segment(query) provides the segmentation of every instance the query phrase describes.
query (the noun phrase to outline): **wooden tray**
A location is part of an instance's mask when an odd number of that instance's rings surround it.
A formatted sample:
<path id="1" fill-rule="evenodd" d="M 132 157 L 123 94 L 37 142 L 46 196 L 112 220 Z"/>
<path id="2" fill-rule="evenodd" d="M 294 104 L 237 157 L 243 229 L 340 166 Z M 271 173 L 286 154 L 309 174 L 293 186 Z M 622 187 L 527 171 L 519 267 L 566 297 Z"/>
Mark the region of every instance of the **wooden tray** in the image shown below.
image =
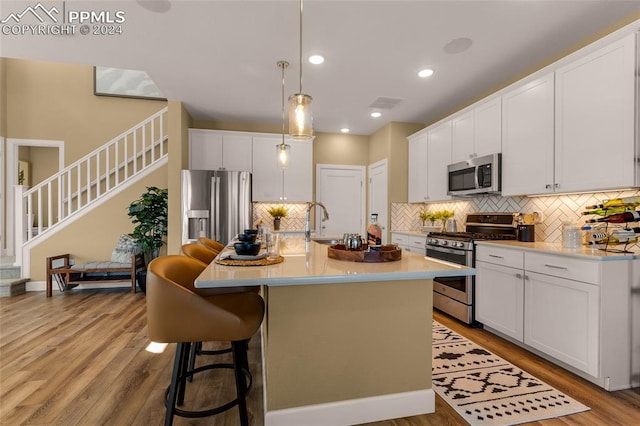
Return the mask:
<path id="1" fill-rule="evenodd" d="M 344 245 L 336 244 L 328 247 L 328 257 L 333 259 L 357 262 L 370 262 L 368 263 L 395 261 L 401 260 L 402 254 L 402 250 L 393 245 L 382 245 L 380 251 L 346 250 Z"/>

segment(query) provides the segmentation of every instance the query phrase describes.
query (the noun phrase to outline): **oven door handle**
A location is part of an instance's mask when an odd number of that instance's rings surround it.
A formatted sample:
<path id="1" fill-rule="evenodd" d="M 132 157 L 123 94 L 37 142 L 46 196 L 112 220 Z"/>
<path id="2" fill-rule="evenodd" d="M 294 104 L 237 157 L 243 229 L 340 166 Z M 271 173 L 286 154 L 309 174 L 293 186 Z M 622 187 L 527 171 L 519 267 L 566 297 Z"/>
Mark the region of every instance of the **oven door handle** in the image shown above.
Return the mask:
<path id="1" fill-rule="evenodd" d="M 467 251 L 463 250 L 459 250 L 453 249 L 434 246 L 428 246 L 430 245 L 426 246 L 426 250 L 430 250 L 447 253 L 457 255 L 466 255 Z M 427 255 L 428 257 L 428 252 Z"/>

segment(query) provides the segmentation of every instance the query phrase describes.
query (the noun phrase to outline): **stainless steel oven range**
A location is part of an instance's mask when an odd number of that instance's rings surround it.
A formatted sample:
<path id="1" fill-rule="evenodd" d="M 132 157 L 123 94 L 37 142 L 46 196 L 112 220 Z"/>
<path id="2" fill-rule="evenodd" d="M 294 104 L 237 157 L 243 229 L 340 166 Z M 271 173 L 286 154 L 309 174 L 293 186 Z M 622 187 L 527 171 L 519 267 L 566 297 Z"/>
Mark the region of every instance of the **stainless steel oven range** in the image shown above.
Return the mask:
<path id="1" fill-rule="evenodd" d="M 481 240 L 516 239 L 516 227 L 514 226 L 513 213 L 469 213 L 466 219 L 466 232 L 433 232 L 428 234 L 426 241 L 426 256 L 466 266 L 475 267 L 475 246 L 474 241 Z M 468 324 L 474 324 L 474 302 L 475 276 L 456 276 L 435 278 L 433 284 L 434 289 L 433 302 L 435 308 L 452 316 Z"/>

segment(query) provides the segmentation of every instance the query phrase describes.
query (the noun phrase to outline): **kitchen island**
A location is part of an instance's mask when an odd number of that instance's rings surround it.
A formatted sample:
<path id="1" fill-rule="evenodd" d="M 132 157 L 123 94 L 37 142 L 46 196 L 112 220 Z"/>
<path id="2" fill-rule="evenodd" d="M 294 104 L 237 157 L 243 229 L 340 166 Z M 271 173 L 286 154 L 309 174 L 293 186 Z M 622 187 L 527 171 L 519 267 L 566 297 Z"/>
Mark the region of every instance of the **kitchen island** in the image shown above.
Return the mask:
<path id="1" fill-rule="evenodd" d="M 212 288 L 261 285 L 266 304 L 266 313 L 262 328 L 265 425 L 347 425 L 416 415 L 434 412 L 435 398 L 431 382 L 432 279 L 437 276 L 473 274 L 475 270 L 405 252 L 400 262 L 364 263 L 342 261 L 328 258 L 326 245 L 306 241 L 298 236 L 281 238 L 281 252 L 286 260 L 276 265 L 247 267 L 210 264 L 196 281 L 197 288 Z"/>

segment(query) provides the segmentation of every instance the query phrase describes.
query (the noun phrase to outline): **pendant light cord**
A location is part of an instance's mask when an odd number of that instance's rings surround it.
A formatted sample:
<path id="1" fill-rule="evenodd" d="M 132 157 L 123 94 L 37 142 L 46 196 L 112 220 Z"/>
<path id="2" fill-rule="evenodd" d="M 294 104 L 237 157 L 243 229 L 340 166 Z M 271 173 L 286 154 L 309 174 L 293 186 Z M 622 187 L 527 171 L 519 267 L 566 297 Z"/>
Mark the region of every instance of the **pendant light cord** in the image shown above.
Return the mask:
<path id="1" fill-rule="evenodd" d="M 282 60 L 277 62 L 277 66 L 281 69 L 282 81 L 282 146 L 286 145 L 285 144 L 285 88 L 285 70 L 290 64 L 286 61 Z"/>
<path id="2" fill-rule="evenodd" d="M 299 69 L 300 85 L 300 92 L 299 92 L 302 96 L 303 92 L 302 87 L 302 65 L 303 67 L 302 58 L 302 45 L 303 23 L 303 0 L 300 0 L 300 20 L 299 25 L 300 29 L 299 50 L 300 71 Z"/>

